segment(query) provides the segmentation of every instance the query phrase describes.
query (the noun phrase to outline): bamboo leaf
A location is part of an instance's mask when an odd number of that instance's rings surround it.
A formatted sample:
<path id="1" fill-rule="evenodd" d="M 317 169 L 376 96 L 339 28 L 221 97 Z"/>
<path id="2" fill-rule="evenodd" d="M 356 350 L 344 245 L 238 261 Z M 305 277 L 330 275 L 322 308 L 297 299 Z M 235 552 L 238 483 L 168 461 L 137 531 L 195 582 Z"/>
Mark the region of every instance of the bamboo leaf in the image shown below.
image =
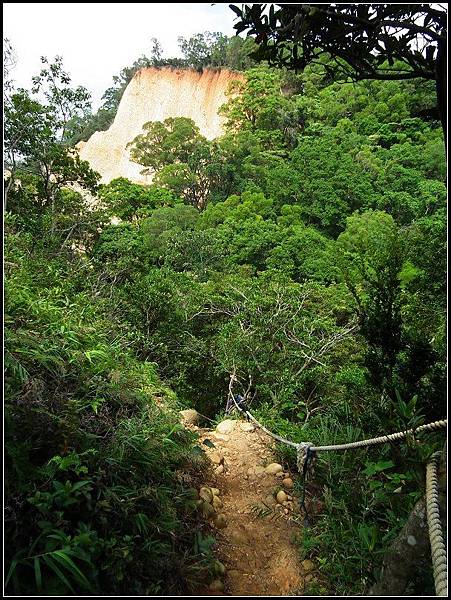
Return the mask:
<path id="1" fill-rule="evenodd" d="M 5 589 L 19 561 L 16 559 L 14 559 L 11 563 L 10 570 L 9 568 L 8 574 L 5 581 Z"/>
<path id="2" fill-rule="evenodd" d="M 42 579 L 40 563 L 40 558 L 35 556 L 34 561 L 34 567 L 35 577 L 37 588 L 40 591 L 42 587 Z"/>
<path id="3" fill-rule="evenodd" d="M 71 590 L 74 595 L 76 593 L 68 580 L 55 563 L 51 556 L 49 555 L 44 555 L 43 558 L 48 567 L 52 570 L 63 583 Z"/>
<path id="4" fill-rule="evenodd" d="M 84 481 L 79 481 L 72 485 L 72 491 L 76 491 L 85 486 L 91 484 L 91 480 L 82 480 Z"/>
<path id="5" fill-rule="evenodd" d="M 85 576 L 65 551 L 59 550 L 61 551 L 53 551 L 52 556 L 62 564 L 67 570 L 73 574 L 74 578 L 87 588 L 91 587 L 89 582 Z"/>

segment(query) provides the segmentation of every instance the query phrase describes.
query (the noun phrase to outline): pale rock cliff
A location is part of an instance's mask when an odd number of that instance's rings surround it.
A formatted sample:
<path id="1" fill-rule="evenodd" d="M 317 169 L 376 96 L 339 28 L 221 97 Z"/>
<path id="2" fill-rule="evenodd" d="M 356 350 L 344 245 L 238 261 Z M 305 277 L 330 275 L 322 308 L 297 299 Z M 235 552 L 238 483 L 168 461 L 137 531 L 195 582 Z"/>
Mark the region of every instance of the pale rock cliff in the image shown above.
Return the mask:
<path id="1" fill-rule="evenodd" d="M 130 161 L 130 152 L 126 145 L 142 132 L 142 126 L 149 121 L 163 121 L 169 117 L 185 116 L 193 119 L 204 136 L 209 139 L 214 139 L 223 133 L 223 120 L 218 114 L 219 107 L 227 101 L 226 92 L 231 81 L 244 78 L 241 74 L 224 69 L 205 69 L 201 71 L 166 68 L 144 68 L 137 72 L 125 90 L 114 121 L 108 130 L 94 133 L 87 142 L 80 142 L 77 147 L 81 158 L 89 162 L 92 168 L 101 174 L 103 183 L 107 183 L 116 177 L 125 177 L 136 183 L 150 183 L 150 177 L 141 175 L 142 166 Z"/>

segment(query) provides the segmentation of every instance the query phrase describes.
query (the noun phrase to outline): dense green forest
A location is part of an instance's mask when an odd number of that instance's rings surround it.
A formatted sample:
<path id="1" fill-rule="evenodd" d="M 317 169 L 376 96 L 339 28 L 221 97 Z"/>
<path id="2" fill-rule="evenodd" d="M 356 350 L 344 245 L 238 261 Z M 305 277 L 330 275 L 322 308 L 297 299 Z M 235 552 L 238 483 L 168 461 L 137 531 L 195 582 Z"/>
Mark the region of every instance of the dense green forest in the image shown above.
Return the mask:
<path id="1" fill-rule="evenodd" d="M 223 416 L 231 372 L 252 385 L 252 411 L 269 429 L 296 442 L 341 443 L 415 427 L 445 416 L 446 344 L 446 167 L 441 122 L 425 117 L 436 102 L 434 83 L 425 80 L 341 82 L 323 79 L 321 65 L 308 66 L 302 74 L 251 63 L 245 41 L 206 34 L 180 42 L 185 49 L 184 67 L 226 66 L 245 71 L 246 81 L 235 83 L 222 110 L 227 130 L 220 139 L 206 140 L 193 121 L 183 117 L 149 124 L 132 144 L 132 158 L 155 176 L 148 187 L 121 178 L 100 186 L 98 175 L 70 149 L 73 143 L 110 124 L 126 85 L 143 60 L 124 70 L 105 94 L 105 105 L 93 116 L 85 89 L 73 88 L 60 60 L 45 61 L 30 90 L 16 90 L 7 79 L 5 107 L 5 161 L 9 170 L 5 184 L 6 548 L 7 590 L 10 594 L 177 594 L 193 592 L 213 569 L 212 540 L 194 510 L 193 491 L 207 466 L 194 436 L 178 423 L 178 410 L 193 407 L 212 419 Z M 302 557 L 317 557 L 326 588 L 313 584 L 305 594 L 362 595 L 377 578 L 384 553 L 424 490 L 424 463 L 444 442 L 439 432 L 400 444 L 318 456 L 312 490 L 325 507 L 304 531 L 298 548 Z M 432 570 L 428 561 L 412 583 L 412 594 L 433 595 Z M 295 468 L 296 458 L 290 447 L 279 446 L 280 459 Z M 156 41 L 151 65 L 166 64 Z"/>

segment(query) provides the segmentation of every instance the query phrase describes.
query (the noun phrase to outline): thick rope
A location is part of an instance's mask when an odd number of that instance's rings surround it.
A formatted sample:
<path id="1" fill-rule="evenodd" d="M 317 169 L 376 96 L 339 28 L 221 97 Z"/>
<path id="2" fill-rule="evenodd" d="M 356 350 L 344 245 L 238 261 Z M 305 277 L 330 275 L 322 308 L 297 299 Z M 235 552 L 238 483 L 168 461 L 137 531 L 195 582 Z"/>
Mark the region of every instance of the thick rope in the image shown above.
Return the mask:
<path id="1" fill-rule="evenodd" d="M 255 418 L 250 412 L 241 408 L 237 403 L 232 393 L 233 400 L 237 409 L 244 414 L 266 433 L 278 441 L 287 445 L 294 447 L 298 450 L 298 467 L 301 473 L 303 462 L 302 456 L 305 452 L 306 447 L 310 448 L 312 452 L 328 451 L 333 450 L 344 450 L 359 447 L 363 447 L 395 441 L 402 439 L 410 435 L 426 431 L 434 431 L 447 427 L 447 419 L 434 422 L 417 427 L 417 428 L 365 440 L 344 444 L 324 446 L 314 446 L 308 442 L 298 443 L 293 442 L 275 434 L 268 430 L 260 423 Z M 299 464 L 301 462 L 301 469 Z"/>
<path id="2" fill-rule="evenodd" d="M 440 518 L 438 495 L 438 487 L 437 470 L 441 452 L 437 452 L 432 455 L 427 465 L 426 474 L 426 495 L 427 517 L 431 550 L 435 588 L 437 596 L 447 596 L 447 558 Z"/>
<path id="3" fill-rule="evenodd" d="M 445 419 L 417 427 L 417 428 L 378 437 L 345 444 L 325 446 L 311 447 L 314 452 L 334 450 L 345 450 L 350 448 L 363 447 L 395 441 L 399 440 L 411 435 L 419 433 L 423 431 L 433 431 L 447 427 L 447 420 Z"/>
<path id="4" fill-rule="evenodd" d="M 293 442 L 277 435 L 271 432 L 267 429 L 254 418 L 252 414 L 247 411 L 244 411 L 247 416 L 261 429 L 266 433 L 278 441 L 285 444 L 293 447 L 298 448 L 299 444 Z"/>
<path id="5" fill-rule="evenodd" d="M 261 429 L 266 433 L 278 441 L 286 444 L 296 448 L 300 445 L 295 443 L 294 443 L 271 432 L 267 429 L 260 423 L 256 420 L 250 412 L 241 408 L 237 403 L 233 394 L 232 393 L 232 398 L 234 403 L 236 407 L 240 412 L 244 414 L 250 419 Z"/>

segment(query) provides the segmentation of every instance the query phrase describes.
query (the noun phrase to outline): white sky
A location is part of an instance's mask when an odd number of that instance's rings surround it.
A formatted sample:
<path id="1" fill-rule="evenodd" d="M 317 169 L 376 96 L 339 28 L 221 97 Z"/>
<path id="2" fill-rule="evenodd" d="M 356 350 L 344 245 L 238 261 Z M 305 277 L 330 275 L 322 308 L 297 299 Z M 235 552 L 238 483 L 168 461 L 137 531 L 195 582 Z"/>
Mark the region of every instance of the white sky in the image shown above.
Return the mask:
<path id="1" fill-rule="evenodd" d="M 151 38 L 156 37 L 161 43 L 164 57 L 181 56 L 177 41 L 178 36 L 188 37 L 206 31 L 219 31 L 228 35 L 234 35 L 233 24 L 236 16 L 229 8 L 227 3 L 189 3 L 185 4 L 155 3 L 3 3 L 4 24 L 3 37 L 9 39 L 16 53 L 17 63 L 11 74 L 16 87 L 31 88 L 31 76 L 39 73 L 41 68 L 40 55 L 52 59 L 57 55 L 62 55 L 64 68 L 70 74 L 73 85 L 83 85 L 91 92 L 94 110 L 99 106 L 103 92 L 113 84 L 112 77 L 118 74 L 123 67 L 129 66 L 142 54 L 150 54 Z"/>

